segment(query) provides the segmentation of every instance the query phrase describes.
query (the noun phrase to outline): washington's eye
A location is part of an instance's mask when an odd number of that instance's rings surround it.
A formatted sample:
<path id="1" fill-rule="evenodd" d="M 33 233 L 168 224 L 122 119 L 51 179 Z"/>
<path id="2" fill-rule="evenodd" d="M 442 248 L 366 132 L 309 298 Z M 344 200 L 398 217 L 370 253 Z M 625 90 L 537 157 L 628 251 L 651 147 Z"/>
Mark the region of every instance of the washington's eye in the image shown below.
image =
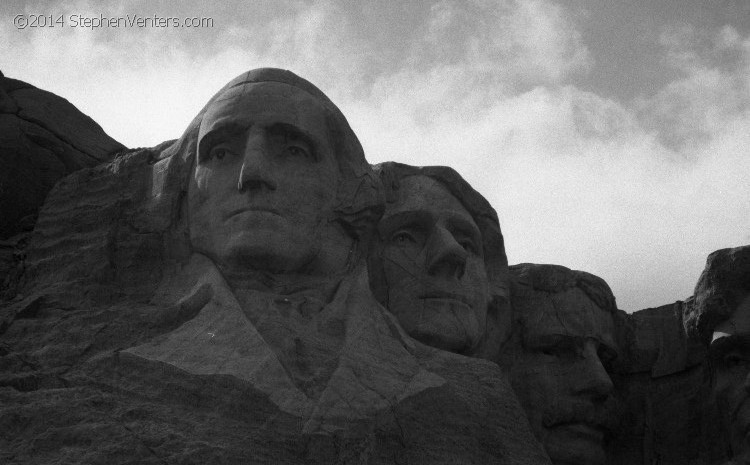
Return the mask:
<path id="1" fill-rule="evenodd" d="M 226 147 L 222 146 L 218 146 L 213 148 L 212 148 L 210 152 L 210 158 L 220 160 L 231 153 L 231 151 Z"/>
<path id="2" fill-rule="evenodd" d="M 297 157 L 301 157 L 311 159 L 313 158 L 309 150 L 300 145 L 287 145 L 287 152 L 291 155 Z"/>

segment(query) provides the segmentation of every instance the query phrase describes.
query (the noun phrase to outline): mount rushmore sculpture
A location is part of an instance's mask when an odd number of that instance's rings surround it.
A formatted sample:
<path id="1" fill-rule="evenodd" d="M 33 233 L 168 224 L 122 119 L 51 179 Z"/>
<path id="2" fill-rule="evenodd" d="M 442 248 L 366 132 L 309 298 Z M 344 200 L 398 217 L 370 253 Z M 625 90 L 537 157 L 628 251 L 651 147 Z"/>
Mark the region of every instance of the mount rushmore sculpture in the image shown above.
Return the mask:
<path id="1" fill-rule="evenodd" d="M 3 463 L 270 463 L 410 464 L 455 463 L 547 464 L 712 464 L 747 456 L 744 380 L 748 284 L 747 247 L 713 253 L 693 298 L 629 315 L 619 310 L 608 284 L 596 276 L 557 265 L 522 264 L 509 267 L 498 216 L 487 200 L 450 167 L 415 167 L 393 162 L 371 166 L 344 115 L 316 86 L 288 71 L 265 68 L 246 72 L 218 90 L 178 139 L 145 149 L 125 150 L 83 115 L 65 121 L 84 121 L 89 133 L 67 128 L 57 138 L 61 146 L 83 146 L 75 137 L 107 142 L 87 145 L 93 153 L 35 190 L 37 201 L 20 209 L 7 197 L 0 203 L 13 223 L 3 224 L 0 264 L 0 458 Z M 23 139 L 25 132 L 3 140 L 6 166 L 32 174 L 51 146 Z M 2 108 L 19 107 L 21 82 L 3 78 Z M 79 115 L 73 106 L 59 99 L 59 114 Z M 0 119 L 6 127 L 17 127 L 15 112 Z M 36 116 L 39 128 L 57 127 Z"/>

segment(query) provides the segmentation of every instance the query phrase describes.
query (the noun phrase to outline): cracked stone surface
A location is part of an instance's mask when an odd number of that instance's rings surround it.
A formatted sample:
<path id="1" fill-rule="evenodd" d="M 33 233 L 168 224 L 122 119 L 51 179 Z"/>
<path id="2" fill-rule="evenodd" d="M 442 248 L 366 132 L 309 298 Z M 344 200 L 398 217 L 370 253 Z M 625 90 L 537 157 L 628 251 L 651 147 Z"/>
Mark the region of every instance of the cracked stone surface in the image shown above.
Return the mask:
<path id="1" fill-rule="evenodd" d="M 0 223 L 0 240 L 6 240 L 33 227 L 38 211 L 52 186 L 62 177 L 79 169 L 110 160 L 115 153 L 126 148 L 107 135 L 98 124 L 65 99 L 21 81 L 0 76 L 0 190 L 0 209 L 3 213 Z"/>
<path id="2" fill-rule="evenodd" d="M 377 208 L 367 217 L 354 205 L 336 205 L 362 250 L 345 243 L 346 270 L 327 281 L 307 276 L 301 282 L 273 281 L 266 270 L 252 270 L 253 286 L 240 286 L 210 251 L 193 249 L 190 196 L 199 184 L 194 166 L 203 111 L 180 139 L 144 149 L 126 150 L 66 100 L 0 74 L 0 333 L 0 464 L 201 464 L 205 463 L 316 464 L 551 464 L 509 382 L 509 361 L 493 364 L 501 345 L 516 344 L 537 319 L 499 318 L 493 343 L 475 352 L 412 337 L 419 334 L 374 297 L 383 284 L 364 267 L 368 225 L 379 220 Z M 711 377 L 705 339 L 686 335 L 684 329 L 702 320 L 692 298 L 630 314 L 609 307 L 617 356 L 605 369 L 612 382 L 614 425 L 603 444 L 607 465 L 712 465 L 730 462 L 728 447 L 709 396 Z M 549 307 L 560 322 L 576 322 L 602 303 L 583 289 L 565 295 L 540 288 L 519 294 L 517 276 L 512 276 L 516 307 L 532 315 Z M 537 370 L 530 363 L 516 369 L 516 388 L 526 399 L 538 394 L 540 384 L 523 381 L 544 377 L 553 386 L 549 364 Z M 354 169 L 347 186 L 351 195 L 377 198 L 377 184 L 367 184 L 370 167 Z M 498 247 L 489 282 L 493 296 L 506 296 L 507 259 Z M 734 282 L 712 273 L 717 281 L 701 292 L 701 300 Z M 543 326 L 585 342 L 595 339 L 593 333 L 569 334 L 549 322 Z M 502 244 L 496 217 L 490 215 L 497 234 L 483 234 L 491 246 Z M 355 152 L 361 149 L 353 135 L 338 145 Z M 320 292 L 299 292 L 299 288 L 323 282 Z M 282 108 L 270 85 L 265 98 Z M 538 403 L 547 405 L 563 391 L 559 390 Z M 230 187 L 242 190 L 229 169 Z M 257 187 L 269 180 L 243 179 Z M 555 270 L 560 266 L 525 264 Z M 246 149 L 247 137 L 237 142 Z"/>
<path id="3" fill-rule="evenodd" d="M 284 95 L 307 109 L 324 102 L 326 122 L 338 123 L 336 147 L 347 157 L 336 170 L 345 203 L 321 202 L 315 208 L 332 208 L 347 224 L 324 222 L 325 233 L 346 234 L 342 268 L 324 275 L 309 275 L 310 265 L 280 274 L 269 259 L 254 261 L 247 275 L 228 272 L 224 260 L 233 256 L 211 251 L 225 242 L 210 239 L 200 251 L 191 246 L 202 231 L 191 220 L 199 212 L 212 219 L 213 210 L 195 207 L 203 177 L 219 171 L 208 164 L 232 155 L 220 150 L 214 158 L 195 161 L 202 112 L 181 138 L 153 148 L 121 152 L 109 162 L 81 169 L 57 181 L 46 199 L 24 251 L 23 268 L 13 294 L 0 301 L 0 464 L 124 463 L 411 464 L 493 463 L 518 465 L 551 463 L 537 442 L 503 372 L 495 363 L 429 347 L 409 337 L 371 293 L 365 260 L 369 230 L 374 227 L 379 197 L 375 179 L 347 122 L 316 88 L 289 73 L 272 70 L 248 73 L 226 87 L 229 96 L 249 108 L 256 102 L 240 100 L 260 88 L 267 101 L 296 117 Z M 216 184 L 229 203 L 240 200 L 239 169 L 220 171 L 230 184 Z M 256 187 L 272 183 L 276 194 L 285 188 L 281 178 L 242 179 Z M 256 224 L 249 220 L 226 237 L 229 244 Z M 271 74 L 263 86 L 242 88 L 243 80 Z M 241 149 L 255 139 L 237 139 Z M 305 164 L 312 159 L 305 157 L 292 162 Z M 303 86 L 305 93 L 288 87 Z"/>

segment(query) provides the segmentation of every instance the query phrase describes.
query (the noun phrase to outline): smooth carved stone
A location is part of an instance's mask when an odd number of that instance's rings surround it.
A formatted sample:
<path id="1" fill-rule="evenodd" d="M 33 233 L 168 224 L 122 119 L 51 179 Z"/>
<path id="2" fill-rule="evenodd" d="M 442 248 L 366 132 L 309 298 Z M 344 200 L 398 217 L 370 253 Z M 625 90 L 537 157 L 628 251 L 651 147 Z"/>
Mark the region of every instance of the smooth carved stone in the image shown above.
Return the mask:
<path id="1" fill-rule="evenodd" d="M 615 299 L 606 283 L 597 276 L 555 265 L 520 264 L 510 267 L 512 287 L 512 303 L 514 314 L 513 336 L 500 355 L 498 363 L 508 369 L 513 387 L 527 413 L 532 429 L 555 464 L 568 464 L 603 465 L 606 459 L 604 446 L 605 440 L 615 429 L 613 386 L 610 374 L 612 363 L 617 357 L 619 350 L 616 340 L 613 315 L 616 311 Z"/>
<path id="2" fill-rule="evenodd" d="M 110 463 L 468 463 L 549 464 L 505 378 L 495 364 L 422 345 L 413 340 L 371 293 L 365 260 L 374 228 L 383 209 L 383 192 L 343 114 L 315 87 L 289 72 L 264 68 L 244 74 L 220 90 L 178 140 L 155 148 L 121 154 L 113 162 L 66 177 L 50 194 L 31 239 L 20 297 L 0 305 L 2 339 L 0 394 L 0 461 L 7 463 L 105 462 Z M 291 190 L 292 183 L 303 182 L 302 171 L 315 181 Z M 290 208 L 290 198 L 302 203 L 298 212 Z"/>
<path id="3" fill-rule="evenodd" d="M 387 209 L 378 226 L 377 246 L 370 256 L 371 285 L 379 301 L 398 319 L 400 324 L 409 335 L 427 345 L 458 353 L 482 356 L 494 351 L 505 339 L 510 320 L 508 272 L 503 240 L 495 211 L 483 197 L 475 191 L 452 169 L 445 167 L 416 167 L 395 163 L 384 163 L 375 167 L 386 187 Z"/>
<path id="4" fill-rule="evenodd" d="M 126 148 L 105 134 L 99 125 L 66 100 L 53 94 L 16 80 L 0 76 L 0 162 L 2 166 L 0 172 L 0 239 L 5 239 L 33 228 L 37 214 L 48 192 L 61 177 L 84 167 L 89 167 L 111 159 L 115 153 Z"/>

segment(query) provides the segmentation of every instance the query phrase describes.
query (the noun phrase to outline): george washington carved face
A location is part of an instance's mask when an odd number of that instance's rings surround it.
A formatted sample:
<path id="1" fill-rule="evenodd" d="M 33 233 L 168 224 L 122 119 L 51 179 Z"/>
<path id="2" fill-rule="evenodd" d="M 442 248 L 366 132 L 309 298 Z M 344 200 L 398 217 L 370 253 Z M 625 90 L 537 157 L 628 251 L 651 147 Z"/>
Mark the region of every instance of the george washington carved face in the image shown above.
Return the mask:
<path id="1" fill-rule="evenodd" d="M 189 214 L 191 242 L 195 250 L 205 253 L 223 268 L 264 270 L 275 272 L 322 273 L 345 262 L 351 239 L 332 220 L 339 175 L 327 125 L 326 110 L 316 98 L 299 88 L 281 82 L 255 82 L 229 88 L 208 107 L 201 123 L 198 144 L 198 154 L 189 189 Z"/>

